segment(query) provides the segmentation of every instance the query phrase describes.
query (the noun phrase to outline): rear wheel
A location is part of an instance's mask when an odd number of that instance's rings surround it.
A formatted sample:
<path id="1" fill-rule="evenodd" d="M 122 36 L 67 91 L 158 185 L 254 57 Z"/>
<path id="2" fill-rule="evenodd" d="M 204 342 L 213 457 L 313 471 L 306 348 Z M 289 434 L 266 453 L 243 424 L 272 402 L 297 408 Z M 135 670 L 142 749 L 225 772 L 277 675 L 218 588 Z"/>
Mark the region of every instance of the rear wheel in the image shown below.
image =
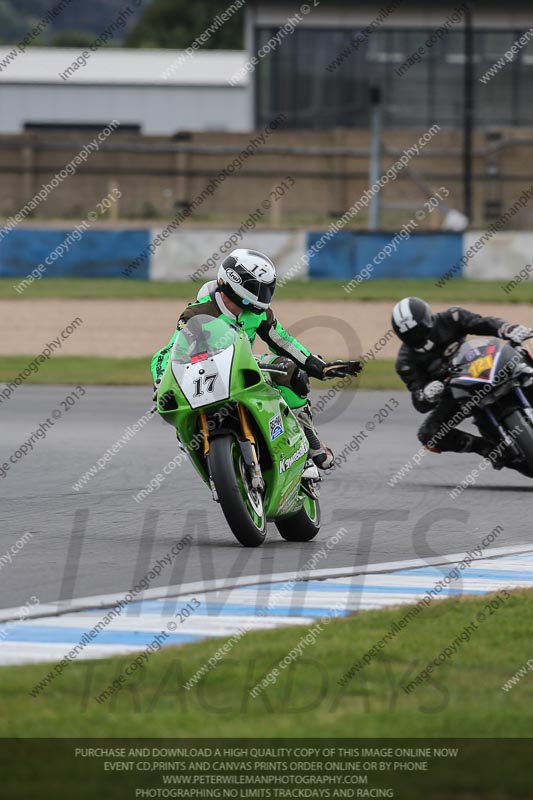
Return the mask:
<path id="1" fill-rule="evenodd" d="M 533 471 L 533 432 L 530 421 L 522 410 L 514 410 L 505 420 L 505 425 L 509 434 L 520 450 L 529 469 Z"/>
<path id="2" fill-rule="evenodd" d="M 277 521 L 275 523 L 281 536 L 287 541 L 300 542 L 309 541 L 315 538 L 320 529 L 321 521 L 321 515 L 319 501 L 304 493 L 302 508 L 297 512 L 291 516 Z"/>
<path id="3" fill-rule="evenodd" d="M 229 435 L 214 438 L 210 443 L 209 464 L 211 474 L 222 510 L 229 526 L 239 542 L 245 547 L 256 547 L 262 544 L 265 538 L 267 525 L 262 493 L 251 486 L 240 448 L 234 437 Z"/>

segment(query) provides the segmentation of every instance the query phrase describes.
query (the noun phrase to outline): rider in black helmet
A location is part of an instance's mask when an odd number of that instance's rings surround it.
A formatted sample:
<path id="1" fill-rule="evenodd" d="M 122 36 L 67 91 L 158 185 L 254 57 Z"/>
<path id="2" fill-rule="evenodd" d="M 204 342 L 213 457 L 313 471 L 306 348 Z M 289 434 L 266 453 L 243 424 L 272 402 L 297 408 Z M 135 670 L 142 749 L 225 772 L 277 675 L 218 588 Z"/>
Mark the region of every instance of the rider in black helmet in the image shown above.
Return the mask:
<path id="1" fill-rule="evenodd" d="M 414 407 L 421 413 L 431 412 L 418 431 L 418 438 L 423 445 L 432 451 L 474 452 L 486 457 L 494 446 L 482 438 L 454 428 L 447 430 L 447 425 L 452 425 L 452 417 L 456 425 L 460 408 L 443 382 L 448 373 L 448 358 L 455 352 L 466 335 L 473 334 L 498 337 L 519 344 L 533 335 L 533 330 L 518 324 L 509 323 L 498 317 L 484 317 L 460 307 L 452 307 L 446 311 L 434 314 L 426 302 L 417 297 L 406 297 L 394 306 L 392 317 L 392 327 L 402 343 L 396 362 L 396 370 L 411 393 Z M 504 464 L 497 461 L 492 464 L 500 469 Z M 431 445 L 434 440 L 437 447 Z"/>

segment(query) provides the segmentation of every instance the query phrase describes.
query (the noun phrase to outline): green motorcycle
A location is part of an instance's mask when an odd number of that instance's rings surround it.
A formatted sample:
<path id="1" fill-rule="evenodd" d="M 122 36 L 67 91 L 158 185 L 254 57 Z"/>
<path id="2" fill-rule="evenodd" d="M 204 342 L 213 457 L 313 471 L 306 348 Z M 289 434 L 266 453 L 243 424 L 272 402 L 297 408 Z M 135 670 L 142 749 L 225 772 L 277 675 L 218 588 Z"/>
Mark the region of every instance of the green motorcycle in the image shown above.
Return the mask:
<path id="1" fill-rule="evenodd" d="M 314 464 L 308 460 L 308 441 L 296 418 L 273 384 L 271 374 L 284 372 L 274 364 L 263 363 L 253 354 L 248 336 L 240 327 L 220 318 L 197 314 L 180 331 L 174 343 L 169 362 L 158 389 L 157 410 L 165 420 L 175 426 L 180 443 L 186 450 L 197 472 L 211 490 L 215 501 L 219 503 L 229 526 L 237 539 L 243 546 L 256 547 L 264 542 L 268 522 L 273 521 L 284 540 L 300 542 L 312 540 L 320 531 L 320 509 L 318 497 L 319 474 Z"/>

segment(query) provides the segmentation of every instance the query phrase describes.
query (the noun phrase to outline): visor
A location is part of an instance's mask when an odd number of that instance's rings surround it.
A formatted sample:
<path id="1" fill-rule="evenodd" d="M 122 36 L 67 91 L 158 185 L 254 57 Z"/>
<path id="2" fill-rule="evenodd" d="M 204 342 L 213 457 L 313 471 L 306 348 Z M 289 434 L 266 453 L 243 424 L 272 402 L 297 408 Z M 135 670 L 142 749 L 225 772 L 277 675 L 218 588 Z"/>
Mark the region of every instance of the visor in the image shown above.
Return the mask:
<path id="1" fill-rule="evenodd" d="M 429 339 L 429 332 L 423 325 L 418 325 L 401 334 L 402 341 L 410 347 L 415 349 L 422 348 L 426 345 Z"/>
<path id="2" fill-rule="evenodd" d="M 270 285 L 259 281 L 251 275 L 248 277 L 243 277 L 242 283 L 239 288 L 242 289 L 242 294 L 237 293 L 229 283 L 225 283 L 221 288 L 227 296 L 241 308 L 252 311 L 258 314 L 262 313 L 270 307 L 276 284 L 274 280 Z"/>
<path id="3" fill-rule="evenodd" d="M 246 297 L 242 297 L 245 306 L 250 305 L 256 306 L 262 310 L 266 310 L 271 304 L 276 284 L 275 281 L 267 284 L 250 275 L 242 278 L 242 288 L 246 294 L 251 295 L 255 300 Z"/>

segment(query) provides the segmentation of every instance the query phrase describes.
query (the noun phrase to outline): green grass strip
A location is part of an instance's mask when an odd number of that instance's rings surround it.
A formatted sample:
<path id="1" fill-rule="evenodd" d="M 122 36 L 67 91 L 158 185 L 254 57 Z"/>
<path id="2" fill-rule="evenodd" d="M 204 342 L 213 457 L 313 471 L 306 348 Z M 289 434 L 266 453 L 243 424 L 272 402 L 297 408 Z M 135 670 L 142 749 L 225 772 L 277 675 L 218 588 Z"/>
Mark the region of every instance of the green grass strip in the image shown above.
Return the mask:
<path id="1" fill-rule="evenodd" d="M 25 384 L 131 385 L 152 385 L 149 356 L 138 358 L 109 358 L 85 356 L 55 356 L 48 360 L 37 373 L 33 373 L 26 379 Z M 402 388 L 403 384 L 394 371 L 394 363 L 390 360 L 380 360 L 368 363 L 361 378 L 352 381 L 351 387 L 367 389 L 389 389 Z M 0 382 L 12 382 L 28 365 L 35 357 L 30 355 L 18 355 L 16 356 L 0 356 Z M 326 388 L 330 383 L 312 381 L 314 389 Z"/>
<path id="2" fill-rule="evenodd" d="M 96 385 L 152 385 L 150 370 L 150 357 L 134 358 L 109 358 L 85 356 L 55 356 L 46 361 L 37 373 L 33 373 L 25 380 L 25 384 L 67 384 Z M 0 356 L 0 382 L 12 382 L 36 356 L 26 355 Z"/>
<path id="3" fill-rule="evenodd" d="M 533 302 L 533 281 L 524 281 L 507 295 L 502 288 L 507 281 L 473 281 L 457 278 L 451 280 L 441 288 L 436 287 L 434 279 L 415 280 L 399 279 L 370 280 L 364 282 L 348 295 L 343 288 L 347 281 L 333 280 L 319 280 L 307 281 L 291 280 L 279 288 L 275 298 L 324 300 L 367 301 L 377 300 L 396 301 L 407 295 L 421 296 L 428 301 L 461 303 L 476 302 L 491 302 L 506 303 Z M 156 282 L 127 279 L 46 279 L 36 281 L 21 294 L 17 294 L 13 286 L 21 280 L 1 278 L 0 283 L 0 299 L 81 298 L 113 299 L 122 298 L 147 298 L 193 300 L 202 282 Z M 206 280 L 214 276 L 207 275 Z"/>
<path id="4" fill-rule="evenodd" d="M 191 690 L 182 688 L 228 639 L 210 639 L 191 645 L 168 647 L 152 654 L 145 667 L 126 679 L 122 690 L 100 704 L 96 700 L 135 658 L 131 655 L 98 661 L 73 661 L 35 697 L 28 694 L 52 669 L 51 663 L 0 668 L 0 737 L 62 737 L 87 736 L 190 737 L 295 737 L 300 736 L 351 737 L 529 737 L 533 728 L 533 674 L 527 674 L 508 692 L 500 689 L 531 656 L 533 629 L 533 591 L 517 591 L 504 601 L 500 595 L 436 601 L 406 624 L 344 686 L 338 683 L 345 673 L 407 614 L 408 606 L 359 613 L 327 623 L 292 663 L 279 670 L 279 677 L 255 698 L 248 692 L 286 657 L 317 623 L 246 634 Z M 475 621 L 477 626 L 468 639 L 464 636 L 452 657 L 445 659 L 418 687 L 407 694 L 403 688 Z"/>

